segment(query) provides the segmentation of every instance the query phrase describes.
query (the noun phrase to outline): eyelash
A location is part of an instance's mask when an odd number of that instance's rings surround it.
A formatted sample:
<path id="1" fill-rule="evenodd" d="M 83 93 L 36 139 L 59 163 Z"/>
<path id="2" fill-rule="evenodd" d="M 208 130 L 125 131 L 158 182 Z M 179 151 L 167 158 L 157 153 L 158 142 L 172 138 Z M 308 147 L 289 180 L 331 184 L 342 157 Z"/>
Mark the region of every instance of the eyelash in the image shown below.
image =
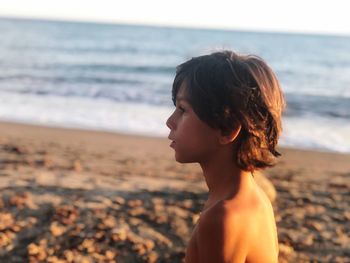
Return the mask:
<path id="1" fill-rule="evenodd" d="M 185 111 L 186 110 L 182 107 L 180 106 L 176 107 L 179 109 L 181 113 L 184 113 Z"/>

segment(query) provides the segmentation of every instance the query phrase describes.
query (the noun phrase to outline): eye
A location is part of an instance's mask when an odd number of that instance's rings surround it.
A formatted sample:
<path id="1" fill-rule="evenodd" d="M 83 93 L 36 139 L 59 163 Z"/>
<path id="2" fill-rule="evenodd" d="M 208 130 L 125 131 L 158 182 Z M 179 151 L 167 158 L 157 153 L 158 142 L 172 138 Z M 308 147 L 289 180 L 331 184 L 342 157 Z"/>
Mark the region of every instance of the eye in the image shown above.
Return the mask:
<path id="1" fill-rule="evenodd" d="M 181 113 L 181 114 L 185 112 L 186 111 L 185 108 L 181 107 L 183 106 L 178 106 L 177 108 Z"/>

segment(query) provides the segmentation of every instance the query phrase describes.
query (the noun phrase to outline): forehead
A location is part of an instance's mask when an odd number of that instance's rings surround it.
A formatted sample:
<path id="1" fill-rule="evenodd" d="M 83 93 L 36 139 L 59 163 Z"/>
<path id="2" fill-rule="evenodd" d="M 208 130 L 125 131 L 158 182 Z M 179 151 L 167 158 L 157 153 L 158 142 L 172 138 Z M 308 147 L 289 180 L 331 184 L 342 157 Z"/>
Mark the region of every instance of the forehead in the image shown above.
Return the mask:
<path id="1" fill-rule="evenodd" d="M 188 94 L 185 82 L 183 82 L 180 87 L 176 95 L 176 100 L 181 101 L 179 100 L 184 100 L 188 102 Z"/>

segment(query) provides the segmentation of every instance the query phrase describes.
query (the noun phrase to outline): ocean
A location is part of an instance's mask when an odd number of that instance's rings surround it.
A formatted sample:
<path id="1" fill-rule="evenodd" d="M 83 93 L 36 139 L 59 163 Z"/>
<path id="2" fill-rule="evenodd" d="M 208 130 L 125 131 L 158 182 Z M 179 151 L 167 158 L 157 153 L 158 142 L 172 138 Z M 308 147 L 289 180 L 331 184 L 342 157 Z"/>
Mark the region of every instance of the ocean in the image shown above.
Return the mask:
<path id="1" fill-rule="evenodd" d="M 41 125 L 96 130 L 161 137 L 166 137 L 169 131 L 165 124 L 174 107 L 171 100 L 171 87 L 177 65 L 192 57 L 223 49 L 231 49 L 240 53 L 260 55 L 274 69 L 282 86 L 288 105 L 284 118 L 284 131 L 281 137 L 280 145 L 300 149 L 312 149 L 350 153 L 350 36 L 336 36 L 278 33 L 179 28 L 55 21 L 27 20 L 0 18 L 0 120 Z"/>

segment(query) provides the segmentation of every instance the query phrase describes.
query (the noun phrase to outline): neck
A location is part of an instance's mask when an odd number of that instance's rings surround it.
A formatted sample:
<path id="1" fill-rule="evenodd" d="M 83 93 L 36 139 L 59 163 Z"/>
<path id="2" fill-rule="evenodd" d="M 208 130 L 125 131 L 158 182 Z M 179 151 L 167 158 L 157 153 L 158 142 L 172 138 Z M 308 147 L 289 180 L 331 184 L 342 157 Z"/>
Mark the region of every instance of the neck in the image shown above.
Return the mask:
<path id="1" fill-rule="evenodd" d="M 251 173 L 240 169 L 235 163 L 232 154 L 228 154 L 224 152 L 213 155 L 214 157 L 209 160 L 200 163 L 207 186 L 208 186 L 209 192 L 208 202 L 210 203 L 229 198 L 231 198 L 239 194 L 252 187 L 252 184 L 254 184 L 254 180 Z"/>

